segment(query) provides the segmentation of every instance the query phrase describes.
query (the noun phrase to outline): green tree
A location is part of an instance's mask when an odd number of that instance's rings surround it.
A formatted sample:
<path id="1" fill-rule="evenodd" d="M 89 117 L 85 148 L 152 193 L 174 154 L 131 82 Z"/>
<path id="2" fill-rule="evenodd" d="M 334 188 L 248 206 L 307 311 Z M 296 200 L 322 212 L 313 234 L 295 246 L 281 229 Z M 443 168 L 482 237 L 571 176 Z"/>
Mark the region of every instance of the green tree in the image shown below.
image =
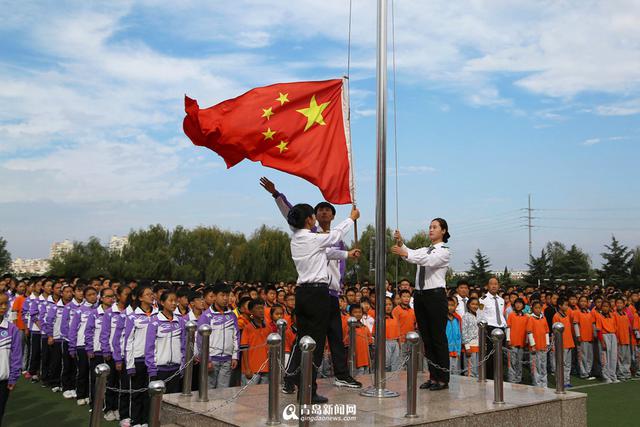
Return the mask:
<path id="1" fill-rule="evenodd" d="M 511 285 L 513 281 L 511 275 L 510 271 L 508 269 L 506 265 L 503 272 L 499 277 L 498 276 L 499 281 L 503 286 L 507 286 Z"/>
<path id="2" fill-rule="evenodd" d="M 4 238 L 0 236 L 0 272 L 4 273 L 5 272 L 9 271 L 11 264 L 11 256 L 10 252 L 6 249 L 7 242 Z"/>
<path id="3" fill-rule="evenodd" d="M 633 253 L 627 247 L 623 245 L 612 235 L 612 240 L 610 245 L 604 245 L 609 252 L 601 253 L 601 255 L 605 261 L 600 272 L 600 277 L 605 279 L 608 282 L 625 285 L 629 283 L 630 279 L 630 271 L 632 263 L 632 257 Z"/>
<path id="4" fill-rule="evenodd" d="M 146 230 L 131 231 L 128 237 L 128 243 L 122 251 L 122 257 L 124 260 L 124 273 L 128 279 L 173 279 L 173 270 L 174 266 L 171 254 L 171 233 L 158 224 L 151 226 Z"/>
<path id="5" fill-rule="evenodd" d="M 85 278 L 95 277 L 100 275 L 107 276 L 112 276 L 110 269 L 110 255 L 108 249 L 102 245 L 97 237 L 92 237 L 85 243 L 75 241 L 71 250 L 53 258 L 50 262 L 50 267 L 49 272 L 54 275 L 66 277 L 72 277 L 77 276 Z"/>
<path id="6" fill-rule="evenodd" d="M 550 260 L 545 250 L 543 249 L 539 257 L 531 256 L 529 263 L 527 264 L 529 269 L 527 276 L 525 280 L 529 283 L 537 283 L 537 280 L 542 280 L 549 276 L 550 266 Z"/>
<path id="7" fill-rule="evenodd" d="M 471 266 L 467 273 L 470 281 L 475 284 L 480 286 L 484 286 L 488 281 L 491 276 L 490 269 L 491 264 L 489 258 L 483 254 L 479 249 L 477 249 L 474 257 L 471 261 Z"/>

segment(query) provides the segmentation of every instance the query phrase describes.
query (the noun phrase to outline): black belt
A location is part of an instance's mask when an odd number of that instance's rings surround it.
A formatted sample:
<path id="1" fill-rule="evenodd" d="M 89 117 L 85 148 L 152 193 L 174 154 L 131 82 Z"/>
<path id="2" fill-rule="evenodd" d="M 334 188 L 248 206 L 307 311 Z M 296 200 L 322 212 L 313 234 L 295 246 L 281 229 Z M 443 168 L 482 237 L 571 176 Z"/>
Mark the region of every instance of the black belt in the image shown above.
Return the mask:
<path id="1" fill-rule="evenodd" d="M 304 288 L 321 288 L 326 287 L 327 289 L 329 285 L 326 283 L 314 282 L 316 283 L 301 283 L 297 285 Z"/>
<path id="2" fill-rule="evenodd" d="M 445 291 L 445 288 L 443 287 L 437 287 L 439 288 L 425 289 L 415 289 L 414 292 L 419 294 L 421 293 L 425 293 L 437 291 Z"/>

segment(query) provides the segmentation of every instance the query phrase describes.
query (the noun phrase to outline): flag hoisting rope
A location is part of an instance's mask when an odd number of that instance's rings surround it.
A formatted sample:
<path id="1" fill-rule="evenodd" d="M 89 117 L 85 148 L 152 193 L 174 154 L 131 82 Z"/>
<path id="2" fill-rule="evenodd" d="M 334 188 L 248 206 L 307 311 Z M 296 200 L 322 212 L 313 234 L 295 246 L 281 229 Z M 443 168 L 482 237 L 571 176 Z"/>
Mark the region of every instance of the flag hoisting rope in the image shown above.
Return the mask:
<path id="1" fill-rule="evenodd" d="M 352 0 L 349 0 L 348 27 L 347 58 L 347 67 L 346 74 L 344 78 L 346 89 L 346 105 L 344 106 L 346 110 L 346 119 L 345 130 L 347 138 L 347 143 L 349 152 L 350 174 L 350 188 L 353 207 L 356 207 L 355 185 L 354 168 L 352 151 L 352 147 L 350 127 L 350 73 L 351 51 L 351 38 L 352 16 Z M 354 223 L 354 246 L 356 249 L 359 245 L 358 240 L 358 226 L 357 219 Z"/>

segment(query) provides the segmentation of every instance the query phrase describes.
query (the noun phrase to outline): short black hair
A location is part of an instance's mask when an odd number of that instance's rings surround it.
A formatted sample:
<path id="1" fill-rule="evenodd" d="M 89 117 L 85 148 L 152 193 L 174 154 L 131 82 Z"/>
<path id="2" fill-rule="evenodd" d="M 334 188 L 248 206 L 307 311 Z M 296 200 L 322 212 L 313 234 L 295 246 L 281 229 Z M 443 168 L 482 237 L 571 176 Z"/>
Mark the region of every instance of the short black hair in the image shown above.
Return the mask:
<path id="1" fill-rule="evenodd" d="M 303 229 L 305 224 L 306 219 L 314 215 L 314 211 L 312 207 L 308 204 L 297 204 L 291 208 L 287 216 L 287 221 L 289 225 L 297 229 Z"/>
<path id="2" fill-rule="evenodd" d="M 217 295 L 219 293 L 229 293 L 230 291 L 230 286 L 223 282 L 218 282 L 214 284 L 212 288 L 214 293 Z"/>
<path id="3" fill-rule="evenodd" d="M 262 305 L 263 307 L 264 303 L 262 300 L 258 299 L 253 299 L 249 302 L 248 307 L 248 309 L 251 311 L 255 307 L 261 305 Z"/>
<path id="4" fill-rule="evenodd" d="M 360 304 L 356 303 L 349 305 L 349 314 L 352 314 L 353 310 L 358 309 L 362 310 L 362 308 Z"/>
<path id="5" fill-rule="evenodd" d="M 324 201 L 317 204 L 314 209 L 314 214 L 318 215 L 317 214 L 318 210 L 322 208 L 327 208 L 331 209 L 333 215 L 335 216 L 336 212 L 336 211 L 335 207 L 331 204 L 325 201 Z"/>
<path id="6" fill-rule="evenodd" d="M 469 282 L 465 279 L 461 279 L 457 281 L 456 288 L 462 286 L 462 285 L 466 285 L 467 287 L 471 287 L 470 286 Z"/>
<path id="7" fill-rule="evenodd" d="M 191 291 L 188 296 L 188 299 L 189 303 L 190 303 L 197 299 L 203 298 L 203 296 L 202 292 L 195 291 Z"/>

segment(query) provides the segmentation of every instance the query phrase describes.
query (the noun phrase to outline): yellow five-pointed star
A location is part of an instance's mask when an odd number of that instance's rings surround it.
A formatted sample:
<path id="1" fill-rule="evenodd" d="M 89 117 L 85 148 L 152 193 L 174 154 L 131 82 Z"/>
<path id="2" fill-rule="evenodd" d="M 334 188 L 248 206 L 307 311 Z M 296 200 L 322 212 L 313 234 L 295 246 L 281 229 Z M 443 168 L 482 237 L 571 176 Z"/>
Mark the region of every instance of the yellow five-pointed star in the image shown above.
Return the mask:
<path id="1" fill-rule="evenodd" d="M 325 125 L 324 119 L 322 115 L 323 112 L 329 104 L 331 102 L 326 102 L 318 105 L 316 101 L 315 95 L 313 95 L 310 101 L 309 107 L 302 109 L 296 111 L 307 117 L 307 123 L 304 129 L 306 131 L 315 123 L 321 125 Z"/>
<path id="2" fill-rule="evenodd" d="M 273 136 L 276 132 L 277 131 L 273 131 L 269 128 L 268 127 L 267 131 L 261 133 L 264 135 L 264 140 L 273 140 Z"/>
<path id="3" fill-rule="evenodd" d="M 263 115 L 260 117 L 266 117 L 268 121 L 270 117 L 274 114 L 272 111 L 272 107 L 270 107 L 266 109 L 263 109 Z"/>
<path id="4" fill-rule="evenodd" d="M 279 148 L 281 154 L 286 150 L 288 150 L 287 146 L 288 144 L 288 142 L 282 141 L 280 141 L 280 144 L 275 147 L 278 148 Z"/>
<path id="5" fill-rule="evenodd" d="M 281 104 L 281 106 L 285 104 L 283 103 L 290 102 L 288 99 L 288 94 L 279 93 L 279 97 L 275 99 L 277 100 L 275 101 L 279 101 Z"/>

